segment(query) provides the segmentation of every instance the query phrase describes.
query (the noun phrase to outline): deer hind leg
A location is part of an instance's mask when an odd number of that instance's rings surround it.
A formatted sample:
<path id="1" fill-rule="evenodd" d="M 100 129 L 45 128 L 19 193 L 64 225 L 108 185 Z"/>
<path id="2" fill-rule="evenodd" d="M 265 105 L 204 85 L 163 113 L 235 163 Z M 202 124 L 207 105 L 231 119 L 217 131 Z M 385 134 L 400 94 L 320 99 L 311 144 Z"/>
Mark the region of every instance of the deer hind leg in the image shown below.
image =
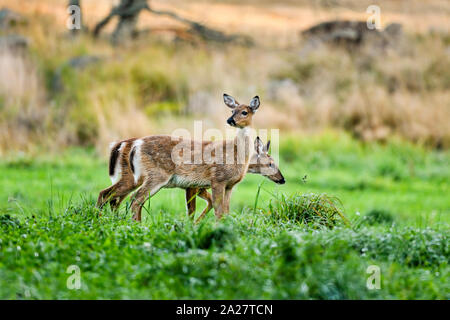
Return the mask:
<path id="1" fill-rule="evenodd" d="M 140 185 L 136 184 L 133 177 L 128 175 L 124 177 L 120 180 L 120 181 L 116 183 L 117 185 L 114 195 L 114 197 L 110 200 L 110 204 L 111 208 L 113 211 L 118 209 L 123 200 L 133 191 Z"/>
<path id="2" fill-rule="evenodd" d="M 102 208 L 105 204 L 109 202 L 112 210 L 117 210 L 123 200 L 131 192 L 137 187 L 133 180 L 127 179 L 121 179 L 116 183 L 100 192 L 97 202 L 97 207 Z"/>
<path id="3" fill-rule="evenodd" d="M 207 206 L 195 222 L 195 223 L 199 223 L 204 217 L 212 208 L 213 207 L 212 203 L 212 198 L 210 194 L 206 189 L 200 189 L 198 196 L 207 201 Z"/>
<path id="4" fill-rule="evenodd" d="M 120 206 L 123 201 L 128 195 L 130 193 L 134 190 L 134 189 L 135 188 L 131 189 L 127 192 L 118 196 L 115 197 L 111 199 L 110 204 L 112 210 L 114 211 L 118 210 Z"/>
<path id="5" fill-rule="evenodd" d="M 115 184 L 111 186 L 101 191 L 100 191 L 97 202 L 96 207 L 100 209 L 102 209 L 104 205 L 112 199 L 115 195 L 116 184 Z"/>
<path id="6" fill-rule="evenodd" d="M 166 185 L 169 179 L 167 178 L 164 179 L 161 178 L 157 179 L 147 179 L 138 190 L 133 197 L 131 207 L 133 214 L 133 220 L 141 222 L 141 214 L 142 208 L 147 199 L 151 197 L 155 194 L 165 185 Z"/>
<path id="7" fill-rule="evenodd" d="M 187 213 L 190 218 L 193 218 L 195 213 L 196 207 L 196 197 L 199 192 L 198 188 L 187 188 L 186 191 L 186 199 Z"/>
<path id="8" fill-rule="evenodd" d="M 212 201 L 215 213 L 215 215 L 217 219 L 221 219 L 224 213 L 224 204 L 225 190 L 225 186 L 226 185 L 218 183 L 220 184 L 212 184 L 211 188 L 212 190 Z"/>

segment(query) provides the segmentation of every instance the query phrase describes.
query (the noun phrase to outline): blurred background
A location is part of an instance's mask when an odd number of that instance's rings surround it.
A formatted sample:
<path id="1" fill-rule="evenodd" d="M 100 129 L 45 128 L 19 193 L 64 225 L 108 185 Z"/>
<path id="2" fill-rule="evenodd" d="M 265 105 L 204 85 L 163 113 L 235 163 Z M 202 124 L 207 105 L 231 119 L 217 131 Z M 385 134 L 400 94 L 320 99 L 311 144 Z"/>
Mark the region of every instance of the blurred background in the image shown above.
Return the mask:
<path id="1" fill-rule="evenodd" d="M 127 299 L 166 298 L 201 299 L 355 299 L 449 299 L 450 153 L 450 1 L 446 0 L 208 0 L 0 0 L 0 299 Z M 203 129 L 214 128 L 225 130 L 230 111 L 222 101 L 224 91 L 245 104 L 256 94 L 261 97 L 261 107 L 253 119 L 255 129 L 279 129 L 279 143 L 273 138 L 271 153 L 279 152 L 279 167 L 287 182 L 280 186 L 259 175 L 249 174 L 233 190 L 230 214 L 219 224 L 211 211 L 197 228 L 188 220 L 183 189 L 164 189 L 144 205 L 143 224 L 131 224 L 130 197 L 116 213 L 105 208 L 101 217 L 95 205 L 99 191 L 110 185 L 107 156 L 111 141 L 153 134 L 171 134 L 177 127 L 193 131 L 194 120 L 203 120 Z M 366 288 L 367 266 L 381 266 L 382 290 Z M 81 267 L 82 290 L 68 290 L 68 266 Z M 81 19 L 75 18 L 78 10 L 68 10 L 70 5 L 78 5 Z M 205 202 L 198 200 L 197 215 L 203 210 Z M 79 21 L 80 29 L 70 29 Z M 314 219 L 326 225 L 319 228 Z"/>
<path id="2" fill-rule="evenodd" d="M 262 97 L 262 112 L 255 119 L 255 128 L 279 128 L 283 134 L 307 135 L 328 131 L 346 132 L 355 139 L 366 142 L 383 142 L 395 138 L 434 149 L 447 149 L 450 145 L 450 2 L 443 0 L 419 1 L 307 0 L 227 0 L 148 0 L 70 0 L 0 0 L 0 155 L 21 151 L 33 154 L 58 151 L 70 146 L 93 147 L 102 157 L 107 154 L 109 141 L 157 133 L 171 133 L 173 129 L 181 127 L 191 130 L 193 119 L 205 120 L 204 127 L 225 128 L 224 118 L 230 112 L 224 107 L 221 96 L 224 91 L 247 103 L 256 93 Z M 81 7 L 81 30 L 69 30 L 69 4 Z M 380 30 L 369 30 L 366 23 L 372 14 L 366 10 L 371 4 L 380 7 Z"/>

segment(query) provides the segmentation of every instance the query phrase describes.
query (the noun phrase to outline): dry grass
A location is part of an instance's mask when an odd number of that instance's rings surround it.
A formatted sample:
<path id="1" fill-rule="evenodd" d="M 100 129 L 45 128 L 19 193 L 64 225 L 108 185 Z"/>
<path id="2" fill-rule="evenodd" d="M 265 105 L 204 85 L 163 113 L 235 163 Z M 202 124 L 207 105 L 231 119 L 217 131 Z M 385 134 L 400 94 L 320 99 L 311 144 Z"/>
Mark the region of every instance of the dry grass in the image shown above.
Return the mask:
<path id="1" fill-rule="evenodd" d="M 155 9 L 170 10 L 192 19 L 206 23 L 214 27 L 231 32 L 237 32 L 249 34 L 260 38 L 263 43 L 269 40 L 284 44 L 297 42 L 297 32 L 321 21 L 339 18 L 344 19 L 367 19 L 368 15 L 366 11 L 367 7 L 374 4 L 379 5 L 382 11 L 382 21 L 383 25 L 396 21 L 403 24 L 408 31 L 425 33 L 431 29 L 448 31 L 450 27 L 450 4 L 444 0 L 433 0 L 429 1 L 413 0 L 394 1 L 388 0 L 350 0 L 346 1 L 338 0 L 307 1 L 303 0 L 262 1 L 256 0 L 233 1 L 221 0 L 192 0 L 188 1 L 180 0 L 152 0 L 151 4 Z M 0 7 L 6 6 L 30 16 L 35 15 L 46 15 L 57 25 L 64 26 L 66 19 L 66 0 L 47 0 L 43 1 L 23 0 L 19 2 L 11 0 L 0 0 Z M 112 5 L 118 1 L 112 0 L 82 1 L 85 24 L 91 28 L 101 19 L 107 15 Z M 139 23 L 139 28 L 166 27 L 181 26 L 169 18 L 143 13 Z M 112 23 L 107 30 L 112 30 Z"/>
<path id="2" fill-rule="evenodd" d="M 18 149 L 23 149 L 32 144 L 37 142 L 43 133 L 43 127 L 42 122 L 45 121 L 47 114 L 47 109 L 42 91 L 42 85 L 36 68 L 32 62 L 22 55 L 13 53 L 8 50 L 0 49 L 0 142 L 1 150 Z"/>
<path id="3" fill-rule="evenodd" d="M 412 141 L 431 145 L 440 148 L 450 146 L 450 128 L 448 124 L 450 117 L 450 72 L 450 61 L 446 55 L 446 45 L 442 38 L 433 35 L 421 42 L 413 36 L 405 43 L 403 48 L 382 55 L 350 54 L 340 50 L 321 49 L 300 58 L 294 57 L 286 68 L 275 73 L 281 87 L 292 86 L 290 97 L 291 101 L 299 100 L 297 103 L 284 102 L 285 109 L 291 114 L 291 122 L 300 123 L 305 128 L 323 129 L 328 126 L 344 128 L 363 140 L 385 140 L 394 134 Z M 281 101 L 285 100 L 276 93 L 275 98 Z"/>
<path id="4" fill-rule="evenodd" d="M 257 6 L 250 0 L 238 3 L 231 1 L 152 1 L 154 8 L 172 10 L 220 29 L 250 34 L 258 44 L 252 48 L 205 45 L 194 47 L 188 44 L 174 44 L 164 36 L 150 34 L 125 47 L 113 48 L 106 39 L 113 25 L 104 32 L 102 39 L 95 41 L 87 35 L 75 40 L 68 37 L 65 27 L 65 1 L 48 0 L 39 2 L 26 0 L 22 3 L 8 0 L 0 0 L 0 7 L 6 6 L 27 16 L 29 23 L 14 30 L 32 39 L 30 54 L 17 57 L 6 51 L 0 54 L 0 92 L 1 150 L 28 149 L 37 143 L 56 142 L 55 148 L 65 145 L 95 145 L 103 154 L 110 140 L 155 133 L 169 133 L 178 126 L 192 129 L 192 119 L 206 120 L 205 127 L 224 127 L 224 119 L 229 112 L 221 103 L 221 93 L 228 92 L 243 100 L 250 99 L 256 92 L 262 96 L 264 110 L 255 119 L 257 128 L 279 128 L 283 130 L 319 131 L 331 127 L 342 128 L 365 140 L 384 140 L 394 135 L 438 147 L 450 147 L 450 130 L 448 124 L 450 105 L 449 43 L 450 7 L 445 1 L 431 1 L 426 6 L 420 1 L 410 1 L 407 8 L 400 2 L 381 1 L 383 24 L 397 21 L 404 24 L 407 41 L 397 50 L 393 50 L 384 55 L 374 55 L 369 52 L 354 53 L 323 47 L 306 54 L 301 51 L 302 44 L 298 31 L 320 21 L 338 18 L 365 19 L 365 2 L 337 1 L 335 7 L 324 3 L 310 5 L 304 1 L 264 2 Z M 102 62 L 81 70 L 63 70 L 65 92 L 54 93 L 50 84 L 55 71 L 68 59 L 85 54 L 101 56 Z M 91 27 L 108 12 L 112 1 L 83 1 L 84 22 Z M 144 13 L 139 28 L 177 26 L 174 22 Z M 437 30 L 434 34 L 429 33 L 430 29 Z"/>

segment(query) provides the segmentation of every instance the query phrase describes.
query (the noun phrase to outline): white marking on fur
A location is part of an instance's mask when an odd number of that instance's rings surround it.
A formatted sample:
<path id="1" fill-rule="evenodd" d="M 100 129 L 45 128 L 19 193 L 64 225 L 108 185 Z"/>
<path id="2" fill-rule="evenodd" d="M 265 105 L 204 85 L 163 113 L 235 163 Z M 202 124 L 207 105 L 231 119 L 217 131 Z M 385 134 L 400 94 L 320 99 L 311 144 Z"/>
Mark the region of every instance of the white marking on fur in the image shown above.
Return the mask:
<path id="1" fill-rule="evenodd" d="M 135 148 L 135 152 L 133 160 L 134 171 L 133 175 L 135 183 L 136 184 L 141 176 L 143 168 L 142 169 L 141 152 L 141 147 L 143 143 L 143 139 L 137 139 L 133 144 L 133 148 Z"/>
<path id="2" fill-rule="evenodd" d="M 238 138 L 243 138 L 252 136 L 251 135 L 251 131 L 249 127 L 245 127 L 243 128 L 239 128 L 237 129 L 238 133 L 237 134 Z"/>
<path id="3" fill-rule="evenodd" d="M 114 141 L 110 143 L 109 146 L 110 151 L 111 151 L 113 147 L 117 144 L 118 141 Z"/>
<path id="4" fill-rule="evenodd" d="M 112 184 L 114 184 L 118 182 L 120 180 L 122 172 L 122 168 L 120 164 L 121 153 L 124 147 L 125 147 L 125 143 L 123 142 L 122 142 L 118 150 L 119 154 L 114 165 L 115 166 L 114 171 L 114 175 L 110 177 Z"/>
<path id="5" fill-rule="evenodd" d="M 236 139 L 242 144 L 240 148 L 245 148 L 244 142 L 245 144 L 246 139 L 248 139 L 249 147 L 249 159 L 251 158 L 254 153 L 256 153 L 254 147 L 254 140 L 252 137 L 254 133 L 251 128 L 247 127 L 243 127 L 245 128 L 238 128 L 237 131 Z M 239 152 L 245 152 L 244 149 L 238 149 L 238 154 L 239 156 Z M 238 163 L 243 160 L 238 157 Z"/>

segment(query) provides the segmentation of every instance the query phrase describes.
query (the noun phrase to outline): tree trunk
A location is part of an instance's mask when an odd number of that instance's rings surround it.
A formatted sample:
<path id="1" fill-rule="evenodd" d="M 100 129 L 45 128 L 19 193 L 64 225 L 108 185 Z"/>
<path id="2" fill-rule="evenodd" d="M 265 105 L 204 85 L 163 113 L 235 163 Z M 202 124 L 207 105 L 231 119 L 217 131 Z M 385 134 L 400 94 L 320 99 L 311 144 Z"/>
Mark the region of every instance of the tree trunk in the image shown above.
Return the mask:
<path id="1" fill-rule="evenodd" d="M 121 0 L 119 7 L 121 7 L 121 12 L 119 15 L 119 21 L 112 35 L 112 40 L 115 44 L 131 38 L 133 38 L 137 35 L 136 27 L 140 11 L 147 6 L 147 0 Z"/>

